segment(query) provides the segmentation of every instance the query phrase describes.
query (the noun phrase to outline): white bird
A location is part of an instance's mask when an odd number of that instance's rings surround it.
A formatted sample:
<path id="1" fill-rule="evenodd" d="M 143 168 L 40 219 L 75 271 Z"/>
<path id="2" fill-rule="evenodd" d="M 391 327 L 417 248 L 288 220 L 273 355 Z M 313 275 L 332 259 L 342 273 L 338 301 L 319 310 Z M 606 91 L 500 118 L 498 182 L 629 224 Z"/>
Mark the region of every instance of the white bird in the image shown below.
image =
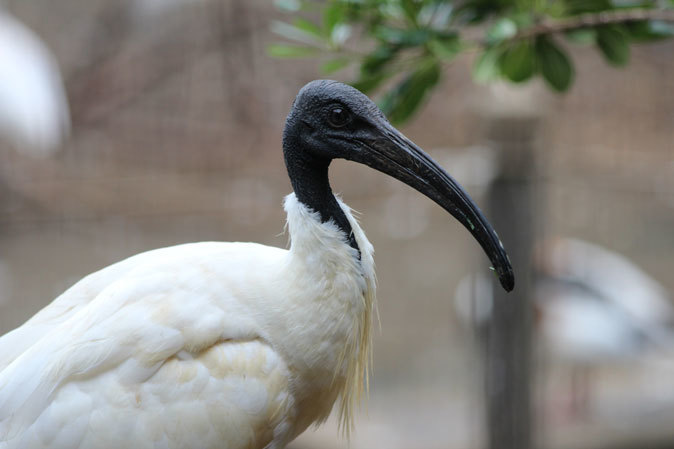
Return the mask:
<path id="1" fill-rule="evenodd" d="M 575 239 L 558 238 L 547 241 L 541 247 L 538 267 L 543 277 L 538 284 L 535 292 L 541 315 L 541 332 L 545 349 L 556 358 L 570 364 L 571 372 L 568 411 L 571 418 L 585 419 L 593 409 L 592 379 L 598 368 L 609 366 L 613 369 L 638 366 L 647 367 L 652 361 L 663 360 L 672 355 L 671 350 L 674 340 L 673 320 L 674 308 L 665 288 L 625 257 L 598 245 Z"/>
<path id="2" fill-rule="evenodd" d="M 169 448 L 282 448 L 311 424 L 323 422 L 339 397 L 341 422 L 347 429 L 351 426 L 353 409 L 366 384 L 370 354 L 370 328 L 375 306 L 375 283 L 372 247 L 347 206 L 333 195 L 328 180 L 328 166 L 333 158 L 343 158 L 363 163 L 399 179 L 433 199 L 466 226 L 484 248 L 507 290 L 513 289 L 514 278 L 507 256 L 493 229 L 460 186 L 425 153 L 391 126 L 375 105 L 359 91 L 334 81 L 319 80 L 309 83 L 299 92 L 286 122 L 283 139 L 285 161 L 294 191 L 284 199 L 291 245 L 288 251 L 251 243 L 194 243 L 141 253 L 83 278 L 18 329 L 0 338 L 0 449 Z"/>
<path id="3" fill-rule="evenodd" d="M 671 327 L 674 322 L 674 306 L 665 288 L 624 256 L 597 245 L 577 239 L 560 239 L 549 240 L 540 250 L 539 270 L 549 280 L 553 279 L 557 282 L 541 283 L 537 295 L 544 301 L 554 303 L 560 299 L 560 285 L 564 285 L 569 295 L 580 299 L 585 297 L 585 312 L 578 310 L 576 314 L 592 316 L 594 309 L 607 318 L 611 317 L 616 334 L 614 340 L 624 340 L 625 344 L 621 345 L 623 353 L 636 346 L 667 347 L 674 343 Z M 587 333 L 590 341 L 590 335 L 606 327 L 597 320 L 595 325 L 581 327 L 569 325 L 563 329 L 555 327 L 559 340 L 568 340 L 570 345 L 573 340 L 579 338 L 578 333 Z M 569 301 L 567 312 L 561 312 L 558 303 L 548 308 L 565 314 L 574 313 L 571 309 L 576 307 Z M 606 355 L 612 351 L 606 346 Z"/>
<path id="4" fill-rule="evenodd" d="M 557 356 L 578 362 L 592 362 L 614 360 L 631 360 L 634 355 L 652 349 L 666 349 L 674 343 L 674 306 L 665 288 L 625 257 L 598 245 L 572 238 L 555 238 L 541 244 L 538 249 L 537 268 L 538 278 L 535 285 L 535 306 L 540 314 L 540 330 L 549 347 Z M 468 276 L 460 282 L 455 299 L 458 313 L 462 320 L 482 325 L 490 318 L 492 297 L 491 285 L 484 278 Z"/>
<path id="5" fill-rule="evenodd" d="M 59 69 L 54 57 L 38 36 L 23 24 L 4 10 L 0 9 L 0 78 L 0 136 L 13 144 L 19 149 L 38 155 L 44 155 L 56 149 L 69 134 L 70 126 L 69 111 L 64 87 Z"/>
<path id="6" fill-rule="evenodd" d="M 537 331 L 541 338 L 537 340 L 550 359 L 563 361 L 571 365 L 572 390 L 568 393 L 572 413 L 584 415 L 588 412 L 591 368 L 600 366 L 621 364 L 626 367 L 645 360 L 646 355 L 670 356 L 674 341 L 674 307 L 665 288 L 625 257 L 598 245 L 572 238 L 555 238 L 541 244 L 538 249 L 537 266 L 538 278 L 534 286 L 534 306 L 537 312 Z M 492 295 L 491 286 L 482 276 L 464 278 L 460 283 L 455 298 L 458 313 L 462 321 L 474 323 L 484 327 L 491 314 Z"/>

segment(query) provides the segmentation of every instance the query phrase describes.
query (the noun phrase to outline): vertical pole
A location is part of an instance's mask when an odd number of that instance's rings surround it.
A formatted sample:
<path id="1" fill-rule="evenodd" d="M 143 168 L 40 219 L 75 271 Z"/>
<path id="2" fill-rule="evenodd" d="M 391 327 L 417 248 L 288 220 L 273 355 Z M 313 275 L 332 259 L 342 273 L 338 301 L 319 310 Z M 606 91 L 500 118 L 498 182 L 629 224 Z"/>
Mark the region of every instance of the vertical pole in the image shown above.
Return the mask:
<path id="1" fill-rule="evenodd" d="M 486 390 L 488 441 L 489 449 L 530 449 L 532 445 L 532 432 L 531 393 L 533 383 L 531 367 L 531 255 L 535 228 L 532 210 L 532 183 L 535 168 L 534 157 L 534 142 L 537 126 L 536 119 L 529 117 L 505 117 L 490 118 L 488 136 L 500 159 L 500 173 L 491 186 L 489 192 L 490 218 L 509 254 L 516 276 L 516 285 L 513 292 L 507 293 L 496 286 L 486 351 Z"/>

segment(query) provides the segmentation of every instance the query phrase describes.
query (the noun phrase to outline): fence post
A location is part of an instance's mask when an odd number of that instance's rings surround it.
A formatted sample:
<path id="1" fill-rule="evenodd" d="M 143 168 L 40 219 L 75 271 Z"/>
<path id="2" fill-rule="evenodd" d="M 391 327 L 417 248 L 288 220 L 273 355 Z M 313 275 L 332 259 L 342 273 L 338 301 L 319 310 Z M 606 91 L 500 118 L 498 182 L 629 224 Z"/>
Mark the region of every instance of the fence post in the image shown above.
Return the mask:
<path id="1" fill-rule="evenodd" d="M 490 187 L 488 195 L 489 216 L 508 252 L 516 274 L 516 286 L 513 292 L 507 293 L 498 287 L 494 288 L 494 298 L 491 321 L 489 325 L 486 349 L 486 393 L 488 444 L 489 449 L 530 449 L 532 445 L 532 415 L 531 394 L 533 382 L 531 363 L 531 256 L 535 229 L 532 196 L 532 182 L 535 173 L 534 150 L 538 120 L 531 115 L 506 116 L 488 118 L 488 140 L 499 156 L 500 173 Z"/>

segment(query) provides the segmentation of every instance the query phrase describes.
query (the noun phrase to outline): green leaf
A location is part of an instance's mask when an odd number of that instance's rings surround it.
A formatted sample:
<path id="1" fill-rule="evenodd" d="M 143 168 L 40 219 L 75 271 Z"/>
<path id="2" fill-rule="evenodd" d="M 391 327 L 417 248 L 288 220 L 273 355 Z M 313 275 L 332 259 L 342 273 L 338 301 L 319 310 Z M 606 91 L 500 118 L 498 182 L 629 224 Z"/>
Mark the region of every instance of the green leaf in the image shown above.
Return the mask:
<path id="1" fill-rule="evenodd" d="M 547 4 L 547 6 L 545 10 L 545 14 L 554 19 L 559 19 L 564 17 L 567 13 L 566 7 L 565 7 L 564 3 L 558 1 L 556 2 L 552 2 Z"/>
<path id="2" fill-rule="evenodd" d="M 499 43 L 516 35 L 517 31 L 517 26 L 515 22 L 509 18 L 502 18 L 489 28 L 486 33 L 486 37 L 488 44 L 494 44 Z"/>
<path id="3" fill-rule="evenodd" d="M 291 45 L 279 44 L 272 44 L 267 47 L 267 52 L 270 56 L 278 58 L 303 58 L 316 55 L 318 50 L 314 48 Z"/>
<path id="4" fill-rule="evenodd" d="M 601 52 L 609 63 L 616 66 L 625 66 L 629 61 L 630 51 L 629 44 L 629 40 L 625 32 L 619 26 L 605 26 L 597 29 L 597 44 Z"/>
<path id="5" fill-rule="evenodd" d="M 396 55 L 399 47 L 384 45 L 377 48 L 364 59 L 361 65 L 361 74 L 365 76 L 365 77 L 379 73 L 387 63 L 389 63 Z"/>
<path id="6" fill-rule="evenodd" d="M 429 49 L 439 58 L 445 61 L 449 61 L 453 60 L 456 55 L 462 50 L 462 46 L 457 36 L 453 38 L 439 39 L 434 39 L 429 41 L 428 44 Z"/>
<path id="7" fill-rule="evenodd" d="M 287 39 L 300 42 L 314 46 L 318 45 L 322 45 L 322 36 L 307 32 L 303 29 L 299 28 L 295 25 L 291 25 L 287 23 L 279 21 L 274 21 L 271 25 L 271 31 Z"/>
<path id="8" fill-rule="evenodd" d="M 430 90 L 436 85 L 439 80 L 441 71 L 440 66 L 435 60 L 429 60 L 409 75 L 382 99 L 381 105 L 382 109 L 392 123 L 398 124 L 408 120 L 411 116 L 420 106 Z"/>
<path id="9" fill-rule="evenodd" d="M 536 71 L 536 63 L 535 52 L 533 46 L 529 40 L 521 40 L 510 45 L 502 54 L 498 61 L 501 74 L 506 78 L 513 82 L 518 83 L 528 80 Z"/>
<path id="10" fill-rule="evenodd" d="M 455 7 L 452 13 L 454 23 L 475 25 L 483 22 L 491 16 L 502 14 L 503 10 L 508 6 L 507 4 L 513 2 L 508 0 L 495 1 L 483 0 L 470 0 L 463 2 L 452 2 Z"/>
<path id="11" fill-rule="evenodd" d="M 535 5 L 527 5 L 525 11 L 514 12 L 508 15 L 509 19 L 513 21 L 518 29 L 522 29 L 534 25 L 538 14 L 534 11 Z M 537 0 L 533 0 L 531 3 L 538 3 Z"/>
<path id="12" fill-rule="evenodd" d="M 565 92 L 570 86 L 574 77 L 574 71 L 573 66 L 567 55 L 554 42 L 550 37 L 544 36 L 540 36 L 536 39 L 535 48 L 536 54 L 541 72 L 543 77 L 552 88 L 559 92 Z"/>
<path id="13" fill-rule="evenodd" d="M 344 18 L 345 14 L 345 10 L 341 3 L 333 0 L 323 11 L 323 25 L 326 35 L 327 36 L 331 36 L 334 29 L 337 24 L 342 22 Z"/>
<path id="14" fill-rule="evenodd" d="M 376 28 L 374 35 L 379 39 L 393 45 L 401 45 L 409 47 L 422 45 L 431 37 L 429 30 L 423 29 L 402 29 L 385 26 L 380 26 Z"/>
<path id="15" fill-rule="evenodd" d="M 400 5 L 405 15 L 413 24 L 417 24 L 417 17 L 422 5 L 420 2 L 413 0 L 400 0 Z"/>
<path id="16" fill-rule="evenodd" d="M 392 74 L 388 72 L 383 72 L 375 75 L 365 76 L 361 75 L 359 79 L 355 81 L 350 83 L 353 87 L 357 89 L 366 94 L 374 90 L 382 84 L 385 80 L 389 78 Z"/>
<path id="17" fill-rule="evenodd" d="M 491 46 L 481 54 L 476 61 L 473 67 L 473 76 L 476 82 L 481 83 L 491 82 L 499 78 L 501 74 L 499 64 L 499 60 L 504 50 L 503 46 Z"/>
<path id="18" fill-rule="evenodd" d="M 595 44 L 597 37 L 597 33 L 595 29 L 589 28 L 580 28 L 582 29 L 569 30 L 564 33 L 566 38 L 571 42 L 576 44 L 585 45 Z"/>
<path id="19" fill-rule="evenodd" d="M 300 17 L 293 22 L 293 24 L 296 28 L 305 32 L 308 34 L 318 37 L 322 37 L 322 31 L 320 27 L 314 23 L 310 21 Z"/>
<path id="20" fill-rule="evenodd" d="M 321 71 L 326 74 L 330 74 L 338 71 L 344 68 L 350 64 L 351 60 L 348 58 L 339 58 L 324 62 L 321 66 Z"/>
<path id="21" fill-rule="evenodd" d="M 454 3 L 443 1 L 426 1 L 424 5 L 417 15 L 417 21 L 434 30 L 443 30 L 447 29 L 449 21 L 452 17 Z"/>

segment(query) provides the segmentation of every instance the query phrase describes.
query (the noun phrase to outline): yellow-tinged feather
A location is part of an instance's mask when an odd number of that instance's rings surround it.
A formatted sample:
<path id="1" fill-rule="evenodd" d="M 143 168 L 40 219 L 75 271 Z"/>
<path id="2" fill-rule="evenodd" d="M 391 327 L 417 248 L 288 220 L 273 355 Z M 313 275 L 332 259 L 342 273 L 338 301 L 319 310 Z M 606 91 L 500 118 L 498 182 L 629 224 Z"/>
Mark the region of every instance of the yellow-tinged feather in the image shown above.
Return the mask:
<path id="1" fill-rule="evenodd" d="M 373 311 L 376 310 L 376 300 L 374 279 L 368 279 L 366 290 L 363 295 L 363 311 L 360 322 L 356 326 L 357 331 L 351 335 L 339 358 L 340 364 L 347 360 L 347 373 L 345 382 L 340 394 L 339 421 L 339 428 L 347 439 L 349 438 L 354 426 L 354 412 L 356 407 L 369 392 L 369 378 L 372 367 L 372 336 L 371 332 Z"/>

